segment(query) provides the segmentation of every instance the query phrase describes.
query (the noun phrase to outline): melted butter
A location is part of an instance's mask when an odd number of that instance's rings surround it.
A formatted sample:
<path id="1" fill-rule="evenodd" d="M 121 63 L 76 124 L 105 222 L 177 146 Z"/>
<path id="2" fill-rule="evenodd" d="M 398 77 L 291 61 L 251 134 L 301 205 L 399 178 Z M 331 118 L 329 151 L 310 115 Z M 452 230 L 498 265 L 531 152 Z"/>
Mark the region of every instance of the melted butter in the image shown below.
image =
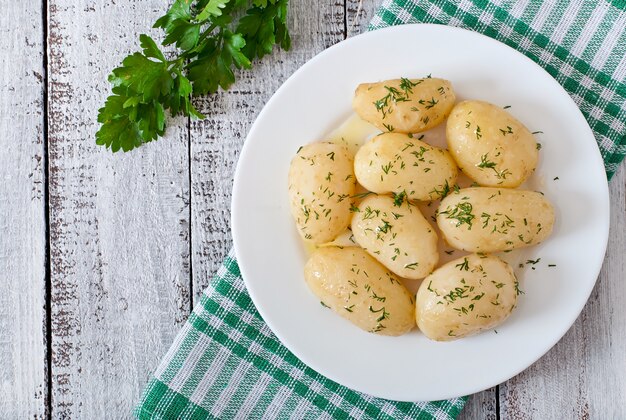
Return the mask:
<path id="1" fill-rule="evenodd" d="M 352 114 L 349 118 L 344 121 L 339 127 L 335 129 L 326 136 L 325 140 L 338 144 L 344 145 L 349 150 L 350 154 L 354 156 L 359 148 L 370 139 L 381 132 L 377 128 L 365 121 L 359 118 L 356 114 Z"/>
<path id="2" fill-rule="evenodd" d="M 301 239 L 305 252 L 306 256 L 308 257 L 312 255 L 315 251 L 317 248 L 317 246 L 312 243 L 306 241 Z"/>

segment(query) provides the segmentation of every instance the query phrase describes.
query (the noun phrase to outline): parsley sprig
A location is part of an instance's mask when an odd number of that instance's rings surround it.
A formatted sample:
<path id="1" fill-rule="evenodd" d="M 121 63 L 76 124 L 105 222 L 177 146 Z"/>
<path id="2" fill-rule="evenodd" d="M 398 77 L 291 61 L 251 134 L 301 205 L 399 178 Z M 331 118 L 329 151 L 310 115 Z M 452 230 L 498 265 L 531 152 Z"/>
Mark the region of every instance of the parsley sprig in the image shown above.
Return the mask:
<path id="1" fill-rule="evenodd" d="M 274 44 L 286 50 L 290 48 L 290 38 L 286 25 L 288 0 L 175 0 L 167 13 L 156 21 L 154 27 L 163 29 L 166 34 L 161 46 L 175 45 L 176 49 L 171 59 L 167 58 L 155 41 L 148 35 L 140 34 L 140 45 L 142 50 L 126 57 L 109 77 L 113 91 L 99 111 L 98 122 L 102 124 L 96 135 L 96 144 L 105 146 L 115 152 L 121 149 L 126 152 L 164 135 L 166 128 L 166 109 L 172 116 L 183 115 L 201 119 L 205 117 L 192 104 L 191 97 L 216 92 L 220 87 L 226 91 L 236 80 L 232 67 L 248 69 L 252 67 L 252 61 L 272 52 Z"/>

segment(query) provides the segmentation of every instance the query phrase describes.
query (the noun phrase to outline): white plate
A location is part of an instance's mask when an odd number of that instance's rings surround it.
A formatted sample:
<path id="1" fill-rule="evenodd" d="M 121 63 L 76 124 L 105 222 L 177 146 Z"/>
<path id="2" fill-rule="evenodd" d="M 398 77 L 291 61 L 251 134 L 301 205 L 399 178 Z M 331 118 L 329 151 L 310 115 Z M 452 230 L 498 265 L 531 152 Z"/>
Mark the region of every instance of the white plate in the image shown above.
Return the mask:
<path id="1" fill-rule="evenodd" d="M 571 98 L 555 80 L 531 60 L 507 46 L 482 35 L 452 27 L 419 24 L 399 26 L 367 33 L 341 42 L 316 56 L 292 75 L 267 103 L 250 131 L 237 166 L 232 206 L 232 227 L 236 253 L 248 291 L 264 320 L 284 345 L 302 361 L 321 374 L 352 389 L 383 398 L 405 401 L 439 400 L 478 392 L 511 378 L 536 361 L 560 339 L 575 321 L 589 296 L 601 268 L 608 238 L 609 220 L 608 187 L 602 159 L 589 126 Z M 476 98 L 511 107 L 509 111 L 534 131 L 544 131 L 536 137 L 542 144 L 540 163 L 533 180 L 555 205 L 557 220 L 553 236 L 542 245 L 523 251 L 521 258 L 542 258 L 539 264 L 516 269 L 525 294 L 520 297 L 518 307 L 504 325 L 473 337 L 446 343 L 431 342 L 417 331 L 397 338 L 377 336 L 360 330 L 322 306 L 306 287 L 302 273 L 306 255 L 289 212 L 287 188 L 288 164 L 300 146 L 321 139 L 351 114 L 351 98 L 358 83 L 401 77 L 419 77 L 429 74 L 450 80 L 461 98 Z"/>

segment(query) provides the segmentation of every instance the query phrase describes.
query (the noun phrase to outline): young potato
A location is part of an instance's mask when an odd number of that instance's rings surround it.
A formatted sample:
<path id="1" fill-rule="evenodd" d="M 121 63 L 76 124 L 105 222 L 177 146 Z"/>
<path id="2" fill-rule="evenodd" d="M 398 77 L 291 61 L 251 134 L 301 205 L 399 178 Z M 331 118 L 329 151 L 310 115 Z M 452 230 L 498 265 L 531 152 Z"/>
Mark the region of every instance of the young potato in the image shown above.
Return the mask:
<path id="1" fill-rule="evenodd" d="M 396 203 L 392 197 L 382 196 L 368 196 L 360 204 L 352 219 L 352 232 L 357 243 L 373 257 L 394 273 L 400 276 L 411 279 L 420 279 L 431 273 L 438 261 L 439 255 L 437 246 L 438 238 L 434 230 L 417 207 L 407 202 Z"/>
<path id="2" fill-rule="evenodd" d="M 353 171 L 353 161 L 346 148 L 340 145 L 325 142 L 311 144 L 301 147 L 292 161 L 288 177 L 291 212 L 295 220 L 300 234 L 304 240 L 315 244 L 319 244 L 331 241 L 349 226 L 351 217 L 350 209 L 351 205 L 351 198 L 354 194 L 356 182 Z"/>
<path id="3" fill-rule="evenodd" d="M 474 181 L 483 186 L 504 187 L 513 188 L 519 186 L 530 176 L 537 166 L 538 156 L 537 144 L 531 132 L 520 122 L 503 109 L 489 103 L 481 101 L 464 101 L 457 104 L 453 109 L 448 119 L 446 127 L 446 133 L 449 150 L 463 172 Z"/>
<path id="4" fill-rule="evenodd" d="M 309 287 L 322 303 L 363 330 L 383 335 L 398 336 L 410 331 L 415 325 L 415 306 L 413 297 L 395 275 L 389 272 L 385 268 L 362 249 L 357 247 L 324 247 L 317 250 L 310 258 L 304 268 L 305 279 Z"/>
<path id="5" fill-rule="evenodd" d="M 501 324 L 511 313 L 516 304 L 517 296 L 519 292 L 518 283 L 510 266 L 496 256 L 481 256 L 473 254 L 445 264 L 436 270 L 422 282 L 416 296 L 416 321 L 419 328 L 428 338 L 438 341 L 448 341 L 474 334 Z"/>
<path id="6" fill-rule="evenodd" d="M 369 190 L 378 193 L 405 193 L 406 197 L 410 199 L 428 201 L 437 199 L 446 194 L 455 183 L 458 173 L 456 165 L 450 155 L 446 150 L 431 146 L 418 139 L 405 134 L 395 133 L 384 133 L 373 138 L 358 150 L 354 163 L 355 174 L 360 184 Z"/>
<path id="7" fill-rule="evenodd" d="M 353 100 L 353 108 L 360 117 L 383 131 L 393 131 L 403 133 L 418 133 L 429 129 L 441 123 L 448 115 L 454 104 L 456 98 L 450 82 L 443 79 L 433 78 L 411 79 L 402 78 L 375 83 L 366 83 L 358 85 Z"/>
<path id="8" fill-rule="evenodd" d="M 437 223 L 447 243 L 456 248 L 471 252 L 498 252 L 537 244 L 547 238 L 552 232 L 555 217 L 553 207 L 541 193 L 531 191 L 481 187 L 461 189 L 443 199 L 438 210 Z"/>

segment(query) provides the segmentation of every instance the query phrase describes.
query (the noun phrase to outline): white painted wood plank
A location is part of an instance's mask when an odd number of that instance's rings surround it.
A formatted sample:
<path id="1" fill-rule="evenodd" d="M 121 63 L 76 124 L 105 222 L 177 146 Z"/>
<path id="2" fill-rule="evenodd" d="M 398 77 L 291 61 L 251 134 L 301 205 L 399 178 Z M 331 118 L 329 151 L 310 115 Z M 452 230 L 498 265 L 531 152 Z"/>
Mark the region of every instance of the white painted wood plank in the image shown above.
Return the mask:
<path id="1" fill-rule="evenodd" d="M 382 2 L 381 0 L 346 0 L 346 29 L 348 37 L 354 36 L 367 31 L 371 19 L 372 19 Z"/>
<path id="2" fill-rule="evenodd" d="M 487 390 L 469 396 L 465 405 L 458 418 L 458 420 L 494 420 L 498 419 L 497 412 L 497 405 L 496 398 L 497 400 L 496 386 Z"/>
<path id="3" fill-rule="evenodd" d="M 199 297 L 232 245 L 230 226 L 230 206 L 233 176 L 238 156 L 250 126 L 266 102 L 287 77 L 314 55 L 344 38 L 344 4 L 342 0 L 291 0 L 289 6 L 289 26 L 292 39 L 292 48 L 290 52 L 276 51 L 259 62 L 255 62 L 253 69 L 236 73 L 237 83 L 228 91 L 196 99 L 194 103 L 208 117 L 204 120 L 191 122 L 192 181 L 192 240 L 193 290 L 195 299 Z"/>
<path id="4" fill-rule="evenodd" d="M 500 387 L 501 411 L 502 419 L 620 419 L 626 417 L 626 312 L 624 308 L 626 295 L 626 165 L 622 165 L 610 184 L 611 204 L 611 228 L 608 249 L 601 275 L 591 296 L 580 317 L 562 340 L 541 359 L 530 368 Z"/>
<path id="5" fill-rule="evenodd" d="M 169 8 L 169 0 L 139 0 L 131 2 L 77 2 L 73 0 L 49 0 L 50 92 L 49 98 L 50 212 L 52 295 L 52 416 L 56 418 L 115 418 L 128 417 L 150 375 L 171 344 L 189 312 L 189 210 L 188 154 L 186 120 L 170 122 L 167 137 L 129 153 L 116 155 L 95 145 L 94 135 L 98 127 L 96 120 L 97 113 L 110 89 L 107 76 L 126 54 L 139 49 L 138 34 L 148 32 L 155 19 Z"/>
<path id="6" fill-rule="evenodd" d="M 45 350 L 45 246 L 43 112 L 44 73 L 43 66 L 43 23 L 41 2 L 13 2 L 1 0 L 0 5 L 0 93 L 0 364 L 0 418 L 43 418 L 45 411 L 46 387 Z"/>

